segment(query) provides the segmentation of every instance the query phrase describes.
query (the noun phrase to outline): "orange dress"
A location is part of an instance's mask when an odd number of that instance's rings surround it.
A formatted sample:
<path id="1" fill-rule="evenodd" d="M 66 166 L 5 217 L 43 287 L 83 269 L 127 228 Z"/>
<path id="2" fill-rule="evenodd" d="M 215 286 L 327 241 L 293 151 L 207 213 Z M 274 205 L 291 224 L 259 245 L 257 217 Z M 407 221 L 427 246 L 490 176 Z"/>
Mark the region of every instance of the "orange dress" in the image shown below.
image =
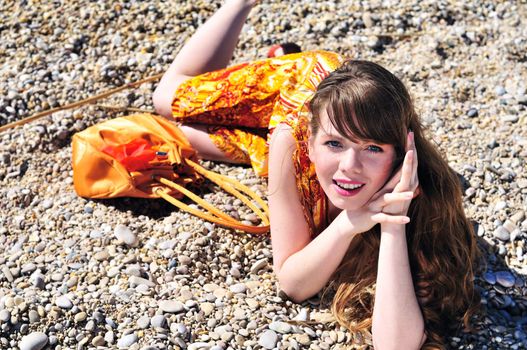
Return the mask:
<path id="1" fill-rule="evenodd" d="M 342 64 L 343 58 L 337 54 L 323 51 L 314 51 L 294 54 L 247 63 L 240 64 L 220 70 L 203 74 L 192 78 L 181 84 L 176 91 L 172 104 L 172 113 L 175 120 L 182 123 L 197 123 L 207 125 L 210 136 L 215 145 L 232 159 L 245 164 L 250 164 L 258 176 L 267 176 L 268 144 L 270 135 L 278 124 L 284 123 L 290 126 L 297 144 L 293 160 L 295 166 L 298 192 L 304 211 L 304 215 L 313 235 L 320 233 L 328 224 L 328 207 L 327 198 L 321 188 L 316 176 L 314 168 L 308 157 L 307 136 L 309 117 L 306 104 L 313 95 L 322 79 Z"/>

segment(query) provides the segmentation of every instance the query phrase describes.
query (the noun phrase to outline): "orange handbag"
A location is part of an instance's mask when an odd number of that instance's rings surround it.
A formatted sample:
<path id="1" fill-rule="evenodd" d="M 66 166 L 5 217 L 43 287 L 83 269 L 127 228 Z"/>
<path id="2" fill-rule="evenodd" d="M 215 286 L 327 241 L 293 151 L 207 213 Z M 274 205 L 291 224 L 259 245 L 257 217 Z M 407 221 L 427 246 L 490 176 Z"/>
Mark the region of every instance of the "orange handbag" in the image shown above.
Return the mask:
<path id="1" fill-rule="evenodd" d="M 106 121 L 88 128 L 74 135 L 72 139 L 72 155 L 73 177 L 75 190 L 79 196 L 89 198 L 111 198 L 122 197 L 163 198 L 179 208 L 199 217 L 225 227 L 236 229 L 251 233 L 265 233 L 269 231 L 268 207 L 262 199 L 247 187 L 228 177 L 205 169 L 198 164 L 197 154 L 177 125 L 161 117 L 146 113 L 142 113 Z M 237 197 L 257 214 L 264 226 L 255 226 L 245 225 L 211 205 L 190 190 L 201 185 L 205 179 L 212 181 L 229 193 Z M 185 195 L 205 210 L 196 209 L 180 201 Z M 257 204 L 253 203 L 249 198 L 253 199 Z"/>

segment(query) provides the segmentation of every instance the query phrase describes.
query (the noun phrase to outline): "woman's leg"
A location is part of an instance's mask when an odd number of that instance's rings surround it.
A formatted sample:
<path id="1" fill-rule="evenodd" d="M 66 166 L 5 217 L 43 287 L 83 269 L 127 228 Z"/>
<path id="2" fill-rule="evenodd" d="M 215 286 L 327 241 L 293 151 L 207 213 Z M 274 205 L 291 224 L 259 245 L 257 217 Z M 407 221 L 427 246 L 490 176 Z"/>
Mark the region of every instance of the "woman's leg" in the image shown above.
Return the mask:
<path id="1" fill-rule="evenodd" d="M 194 124 L 180 126 L 181 130 L 185 133 L 194 149 L 198 150 L 198 154 L 204 159 L 239 164 L 251 165 L 258 175 L 265 176 L 267 169 L 266 162 L 267 147 L 266 142 L 267 134 L 267 130 L 247 129 L 233 128 L 221 126 L 210 126 Z"/>
<path id="2" fill-rule="evenodd" d="M 194 124 L 190 124 L 188 125 L 179 125 L 180 128 L 188 139 L 192 146 L 202 158 L 208 160 L 225 162 L 237 164 L 243 163 L 245 162 L 238 162 L 230 157 L 217 147 L 212 140 L 208 131 L 208 127 L 204 125 Z"/>
<path id="3" fill-rule="evenodd" d="M 231 58 L 242 27 L 250 11 L 257 0 L 227 0 L 221 8 L 196 31 L 179 52 L 171 65 L 162 78 L 154 93 L 153 100 L 157 113 L 168 118 L 172 117 L 171 110 L 171 105 L 174 93 L 179 85 L 188 78 L 207 72 L 226 67 Z"/>

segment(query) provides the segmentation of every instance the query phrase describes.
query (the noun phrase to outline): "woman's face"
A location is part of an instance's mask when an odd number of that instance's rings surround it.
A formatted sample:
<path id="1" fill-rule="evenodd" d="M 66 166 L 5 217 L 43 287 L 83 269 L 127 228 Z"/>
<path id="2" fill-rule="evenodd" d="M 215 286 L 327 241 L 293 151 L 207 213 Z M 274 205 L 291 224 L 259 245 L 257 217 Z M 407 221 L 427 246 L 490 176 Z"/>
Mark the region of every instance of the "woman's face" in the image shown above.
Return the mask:
<path id="1" fill-rule="evenodd" d="M 392 173 L 392 169 L 396 154 L 393 145 L 381 144 L 364 140 L 352 140 L 342 135 L 333 127 L 325 110 L 320 114 L 320 127 L 317 134 L 311 136 L 309 144 L 309 156 L 315 167 L 318 179 L 324 191 L 333 205 L 341 210 L 356 210 L 367 204 L 371 197 L 382 188 Z"/>

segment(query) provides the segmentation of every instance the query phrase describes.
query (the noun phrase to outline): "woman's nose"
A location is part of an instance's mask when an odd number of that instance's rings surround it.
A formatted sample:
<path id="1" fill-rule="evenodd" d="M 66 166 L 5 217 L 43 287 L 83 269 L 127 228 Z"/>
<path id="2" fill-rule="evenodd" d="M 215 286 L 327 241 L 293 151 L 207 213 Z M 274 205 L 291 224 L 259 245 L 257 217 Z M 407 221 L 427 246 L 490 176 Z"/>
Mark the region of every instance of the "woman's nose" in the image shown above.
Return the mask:
<path id="1" fill-rule="evenodd" d="M 342 156 L 340 160 L 339 166 L 340 170 L 344 173 L 360 173 L 362 169 L 362 163 L 360 157 L 360 151 L 350 148 L 346 152 L 342 152 Z"/>

